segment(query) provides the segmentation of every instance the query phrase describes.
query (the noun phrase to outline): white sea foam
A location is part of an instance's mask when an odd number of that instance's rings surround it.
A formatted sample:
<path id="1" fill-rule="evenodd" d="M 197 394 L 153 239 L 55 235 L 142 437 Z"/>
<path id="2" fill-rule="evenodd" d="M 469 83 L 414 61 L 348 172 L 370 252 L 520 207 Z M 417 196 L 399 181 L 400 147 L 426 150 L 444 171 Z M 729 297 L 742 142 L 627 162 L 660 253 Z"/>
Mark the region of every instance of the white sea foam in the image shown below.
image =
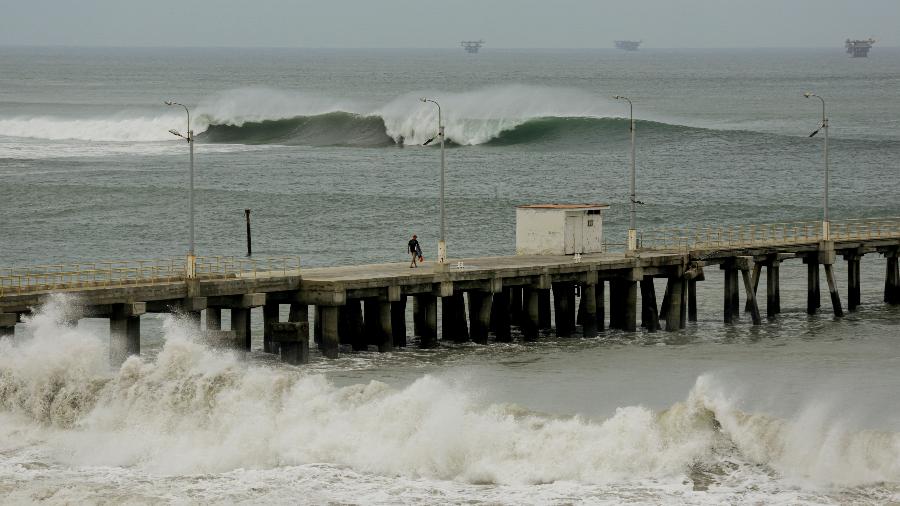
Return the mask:
<path id="1" fill-rule="evenodd" d="M 296 369 L 253 365 L 232 354 L 211 349 L 191 339 L 190 331 L 173 319 L 166 320 L 166 344 L 153 362 L 132 357 L 116 371 L 108 368 L 104 343 L 95 335 L 58 324 L 67 301 L 58 298 L 27 323 L 30 340 L 0 342 L 0 448 L 19 459 L 43 461 L 40 473 L 47 475 L 46 466 L 73 469 L 111 469 L 111 473 L 181 476 L 244 472 L 252 468 L 264 473 L 291 474 L 312 472 L 308 466 L 325 465 L 376 481 L 398 477 L 404 480 L 447 481 L 469 486 L 534 487 L 561 484 L 556 492 L 591 487 L 611 490 L 628 483 L 679 492 L 700 473 L 721 488 L 756 488 L 780 480 L 812 487 L 861 486 L 883 482 L 900 484 L 900 439 L 896 433 L 845 430 L 833 413 L 811 407 L 792 420 L 741 411 L 712 376 L 701 376 L 685 400 L 660 413 L 640 406 L 621 407 L 606 420 L 540 415 L 515 405 L 483 404 L 466 384 L 425 376 L 398 390 L 376 381 L 345 387 L 334 386 L 323 376 Z M 0 482 L 20 465 L 0 460 Z"/>

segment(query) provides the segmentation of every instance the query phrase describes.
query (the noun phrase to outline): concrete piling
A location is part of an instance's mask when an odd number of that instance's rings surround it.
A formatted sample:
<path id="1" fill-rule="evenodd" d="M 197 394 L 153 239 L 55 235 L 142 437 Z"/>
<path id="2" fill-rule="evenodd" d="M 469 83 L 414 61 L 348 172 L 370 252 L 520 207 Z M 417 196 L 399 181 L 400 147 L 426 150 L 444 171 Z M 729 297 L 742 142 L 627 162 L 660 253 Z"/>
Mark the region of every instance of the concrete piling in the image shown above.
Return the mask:
<path id="1" fill-rule="evenodd" d="M 309 308 L 307 304 L 303 303 L 291 303 L 290 308 L 288 322 L 309 322 Z"/>
<path id="2" fill-rule="evenodd" d="M 379 300 L 377 303 L 378 317 L 376 331 L 376 343 L 379 352 L 388 352 L 393 351 L 394 347 L 393 342 L 392 315 L 392 303 L 388 301 L 383 301 Z"/>
<path id="3" fill-rule="evenodd" d="M 512 325 L 521 326 L 523 319 L 523 288 L 520 286 L 509 287 L 510 307 L 510 322 Z"/>
<path id="4" fill-rule="evenodd" d="M 605 319 L 606 321 L 605 300 L 605 282 L 601 278 L 595 286 L 595 298 L 597 329 L 598 331 L 604 331 L 606 326 Z"/>
<path id="5" fill-rule="evenodd" d="M 322 339 L 322 316 L 321 312 L 322 306 L 316 305 L 314 308 L 314 321 L 313 334 L 314 342 L 321 347 Z"/>
<path id="6" fill-rule="evenodd" d="M 539 321 L 538 326 L 539 330 L 546 331 L 552 330 L 551 311 L 551 288 L 546 289 L 538 289 L 538 301 Z"/>
<path id="7" fill-rule="evenodd" d="M 109 318 L 110 332 L 109 359 L 111 364 L 117 366 L 121 364 L 131 355 L 140 355 L 140 315 L 146 313 L 146 307 L 144 303 L 118 303 L 111 305 Z"/>
<path id="8" fill-rule="evenodd" d="M 596 335 L 598 330 L 597 305 L 596 294 L 597 288 L 597 284 L 582 284 L 580 321 L 581 321 L 583 335 L 586 337 L 592 337 Z"/>
<path id="9" fill-rule="evenodd" d="M 521 329 L 524 341 L 536 341 L 538 334 L 540 321 L 539 302 L 539 290 L 531 287 L 526 287 L 523 291 L 523 315 Z"/>
<path id="10" fill-rule="evenodd" d="M 678 273 L 673 273 L 669 275 L 666 292 L 668 296 L 668 305 L 665 317 L 665 331 L 676 331 L 684 328 L 683 316 L 685 313 L 683 309 L 685 302 L 684 297 L 686 290 L 684 278 Z"/>
<path id="11" fill-rule="evenodd" d="M 609 303 L 609 329 L 621 329 L 624 327 L 623 300 L 624 296 L 622 292 L 622 282 L 619 278 L 614 278 L 609 281 L 610 288 Z"/>
<path id="12" fill-rule="evenodd" d="M 492 310 L 493 298 L 491 293 L 476 291 L 470 291 L 468 294 L 469 302 L 470 330 L 472 341 L 479 344 L 487 344 Z"/>
<path id="13" fill-rule="evenodd" d="M 807 264 L 808 278 L 807 301 L 807 313 L 811 315 L 815 314 L 820 305 L 820 291 L 819 268 L 818 258 L 814 257 L 806 257 L 803 261 Z"/>
<path id="14" fill-rule="evenodd" d="M 688 306 L 687 311 L 687 319 L 691 322 L 696 322 L 698 313 L 696 291 L 697 279 L 690 279 L 687 283 Z"/>
<path id="15" fill-rule="evenodd" d="M 751 280 L 751 284 L 753 291 L 754 295 L 758 295 L 758 288 L 761 276 L 761 270 L 764 264 L 759 262 L 755 262 L 752 268 Z M 751 311 L 749 298 L 746 299 L 745 304 L 744 312 L 749 312 Z"/>
<path id="16" fill-rule="evenodd" d="M 407 347 L 407 329 L 406 318 L 407 296 L 402 296 L 399 301 L 391 302 L 391 318 L 392 340 L 395 347 Z"/>
<path id="17" fill-rule="evenodd" d="M 215 307 L 209 307 L 205 310 L 206 322 L 206 330 L 221 330 L 221 325 L 222 319 L 221 312 L 221 308 Z"/>
<path id="18" fill-rule="evenodd" d="M 825 272 L 834 314 L 837 317 L 843 317 L 843 312 L 833 271 L 833 264 L 825 264 L 824 267 Z"/>
<path id="19" fill-rule="evenodd" d="M 235 333 L 237 341 L 241 344 L 243 350 L 251 350 L 251 313 L 250 308 L 231 308 L 231 328 Z"/>
<path id="20" fill-rule="evenodd" d="M 553 283 L 552 287 L 554 310 L 556 322 L 556 335 L 559 337 L 570 337 L 574 330 L 575 324 L 574 319 L 570 319 L 571 312 L 569 292 L 574 296 L 574 286 L 570 283 L 565 282 L 563 283 Z"/>
<path id="21" fill-rule="evenodd" d="M 645 276 L 640 282 L 642 309 L 642 325 L 651 333 L 657 332 L 659 326 L 659 315 L 656 300 L 654 280 L 652 276 Z"/>
<path id="22" fill-rule="evenodd" d="M 419 346 L 422 348 L 431 348 L 437 346 L 437 297 L 432 294 L 416 294 L 414 297 L 414 316 L 418 311 L 419 315 L 418 320 L 419 324 L 419 328 L 414 330 L 415 335 L 419 338 Z"/>
<path id="23" fill-rule="evenodd" d="M 348 343 L 354 351 L 366 351 L 368 348 L 368 336 L 366 330 L 367 328 L 362 307 L 363 302 L 358 299 L 348 298 L 345 305 L 339 307 L 339 336 L 343 343 Z"/>
<path id="24" fill-rule="evenodd" d="M 896 250 L 886 252 L 886 270 L 884 294 L 884 302 L 893 305 L 900 304 L 900 262 L 898 262 L 898 250 Z"/>
<path id="25" fill-rule="evenodd" d="M 761 318 L 757 302 L 756 295 L 750 276 L 747 270 L 740 270 L 743 280 L 747 301 L 747 306 L 751 315 L 752 325 L 761 325 Z"/>
<path id="26" fill-rule="evenodd" d="M 767 318 L 773 319 L 781 312 L 780 297 L 780 262 L 777 260 L 770 260 L 766 267 L 767 281 L 766 279 L 767 291 L 766 305 Z"/>
<path id="27" fill-rule="evenodd" d="M 847 262 L 848 284 L 848 311 L 854 312 L 861 303 L 860 282 L 860 262 L 862 255 L 856 251 L 845 253 L 844 257 Z"/>
<path id="28" fill-rule="evenodd" d="M 279 313 L 280 309 L 278 303 L 274 302 L 267 302 L 263 307 L 264 332 L 263 339 L 263 351 L 266 353 L 278 353 L 277 343 L 273 343 L 271 339 L 270 331 L 272 323 L 278 323 L 280 318 Z"/>
<path id="29" fill-rule="evenodd" d="M 740 312 L 739 307 L 739 294 L 738 269 L 734 266 L 732 262 L 727 262 L 720 267 L 724 273 L 723 313 L 724 321 L 727 325 L 734 323 L 738 320 Z"/>
<path id="30" fill-rule="evenodd" d="M 340 341 L 338 328 L 339 314 L 338 306 L 320 306 L 320 310 L 322 318 L 321 329 L 322 327 L 322 340 L 320 347 L 323 355 L 327 358 L 333 359 L 338 358 Z"/>
<path id="31" fill-rule="evenodd" d="M 633 279 L 621 280 L 623 303 L 622 311 L 623 315 L 622 329 L 629 332 L 634 332 L 637 328 L 637 282 Z"/>
<path id="32" fill-rule="evenodd" d="M 491 322 L 496 342 L 511 342 L 511 331 L 510 327 L 511 321 L 511 314 L 510 301 L 512 290 L 508 287 L 503 290 L 493 295 L 491 310 L 492 311 Z"/>
<path id="33" fill-rule="evenodd" d="M 0 313 L 0 338 L 5 337 L 9 337 L 14 336 L 15 332 L 15 326 L 18 320 L 18 315 L 15 313 Z"/>
<path id="34" fill-rule="evenodd" d="M 309 343 L 308 336 L 309 326 L 308 322 L 270 322 L 267 326 L 266 332 L 270 337 L 271 342 L 276 345 L 275 349 L 280 353 L 283 362 L 293 365 L 299 365 L 309 363 Z"/>

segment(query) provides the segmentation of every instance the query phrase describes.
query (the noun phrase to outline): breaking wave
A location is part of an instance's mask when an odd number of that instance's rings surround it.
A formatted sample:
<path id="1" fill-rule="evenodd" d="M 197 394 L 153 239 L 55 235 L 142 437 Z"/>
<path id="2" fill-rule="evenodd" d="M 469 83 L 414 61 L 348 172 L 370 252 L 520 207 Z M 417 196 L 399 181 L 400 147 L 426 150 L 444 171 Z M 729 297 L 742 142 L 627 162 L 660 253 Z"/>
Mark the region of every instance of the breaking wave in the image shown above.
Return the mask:
<path id="1" fill-rule="evenodd" d="M 0 424 L 0 444 L 6 447 L 40 443 L 51 458 L 66 465 L 127 467 L 171 475 L 328 463 L 375 475 L 448 480 L 477 484 L 543 484 L 561 481 L 596 484 L 647 479 L 727 480 L 729 475 L 752 472 L 822 485 L 851 486 L 900 481 L 900 433 L 844 430 L 839 421 L 813 409 L 792 420 L 739 410 L 711 376 L 700 376 L 685 400 L 659 412 L 640 406 L 621 407 L 607 420 L 541 415 L 516 405 L 482 404 L 466 385 L 425 375 L 407 387 L 396 389 L 377 381 L 339 388 L 320 375 L 292 368 L 255 365 L 197 342 L 173 320 L 167 320 L 165 346 L 153 361 L 132 357 L 117 370 L 108 369 L 104 342 L 90 333 L 57 324 L 65 300 L 56 300 L 27 322 L 32 339 L 0 342 L 0 416 L 18 422 Z"/>
<path id="2" fill-rule="evenodd" d="M 211 143 L 308 145 L 319 146 L 385 146 L 399 144 L 412 145 L 421 144 L 437 134 L 438 113 L 433 104 L 423 104 L 419 99 L 420 94 L 406 94 L 382 104 L 368 104 L 352 100 L 340 100 L 262 89 L 240 89 L 216 94 L 198 103 L 193 112 L 193 127 L 199 141 Z M 597 142 L 607 138 L 627 139 L 627 123 L 621 117 L 622 107 L 607 98 L 576 90 L 514 85 L 461 93 L 421 93 L 440 97 L 448 142 L 458 145 L 502 145 L 553 142 Z M 0 136 L 42 139 L 108 142 L 151 142 L 172 140 L 168 129 L 184 129 L 184 112 L 166 109 L 159 114 L 136 114 L 124 112 L 108 117 L 69 118 L 49 116 L 0 118 Z M 688 128 L 644 120 L 640 128 Z"/>

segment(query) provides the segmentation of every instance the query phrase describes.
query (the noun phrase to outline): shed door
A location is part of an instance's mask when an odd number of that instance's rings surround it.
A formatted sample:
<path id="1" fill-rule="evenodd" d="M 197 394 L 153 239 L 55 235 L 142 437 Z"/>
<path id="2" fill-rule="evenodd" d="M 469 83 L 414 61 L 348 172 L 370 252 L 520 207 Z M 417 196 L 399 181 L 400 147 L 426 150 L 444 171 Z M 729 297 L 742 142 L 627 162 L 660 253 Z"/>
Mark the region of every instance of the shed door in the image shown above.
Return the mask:
<path id="1" fill-rule="evenodd" d="M 583 249 L 582 242 L 582 219 L 581 215 L 566 215 L 565 230 L 565 254 L 570 254 L 581 253 Z"/>

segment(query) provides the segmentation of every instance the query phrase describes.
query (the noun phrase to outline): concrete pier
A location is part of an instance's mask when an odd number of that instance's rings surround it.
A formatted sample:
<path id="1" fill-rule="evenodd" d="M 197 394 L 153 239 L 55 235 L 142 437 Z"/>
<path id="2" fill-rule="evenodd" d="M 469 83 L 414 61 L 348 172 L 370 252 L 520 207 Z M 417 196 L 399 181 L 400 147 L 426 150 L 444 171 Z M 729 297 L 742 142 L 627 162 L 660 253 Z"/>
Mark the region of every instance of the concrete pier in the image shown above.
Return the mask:
<path id="1" fill-rule="evenodd" d="M 886 256 L 884 302 L 900 304 L 900 273 L 898 269 L 899 235 L 886 237 L 880 228 L 846 241 L 827 242 L 794 240 L 783 245 L 768 241 L 756 247 L 745 235 L 740 245 L 730 249 L 720 242 L 706 249 L 641 250 L 629 255 L 610 253 L 584 254 L 577 259 L 564 255 L 527 255 L 463 259 L 439 270 L 429 263 L 411 271 L 405 263 L 303 269 L 299 271 L 278 271 L 199 277 L 195 279 L 159 279 L 89 282 L 64 287 L 39 285 L 41 279 L 0 283 L 0 334 L 9 336 L 22 316 L 43 304 L 54 290 L 64 290 L 78 300 L 83 309 L 65 318 L 73 322 L 84 316 L 110 318 L 110 358 L 115 364 L 140 351 L 138 304 L 144 304 L 145 312 L 181 312 L 197 325 L 199 312 L 206 310 L 207 334 L 221 332 L 222 309 L 229 310 L 233 335 L 243 349 L 250 349 L 251 308 L 263 307 L 263 349 L 274 353 L 284 341 L 273 338 L 281 304 L 290 304 L 289 323 L 307 323 L 324 357 L 337 357 L 340 342 L 359 350 L 374 346 L 385 352 L 407 344 L 406 299 L 413 296 L 413 332 L 422 348 L 437 346 L 437 297 L 441 298 L 444 339 L 457 342 L 472 340 L 481 343 L 512 340 L 516 324 L 524 341 L 534 341 L 551 323 L 554 304 L 557 335 L 574 335 L 579 324 L 584 335 L 590 336 L 607 328 L 636 332 L 638 283 L 641 291 L 641 324 L 652 333 L 664 319 L 666 331 L 678 331 L 697 318 L 697 281 L 702 281 L 702 267 L 719 265 L 724 272 L 723 317 L 729 324 L 738 324 L 741 285 L 746 293 L 746 308 L 753 323 L 759 325 L 757 290 L 763 266 L 766 270 L 766 312 L 770 318 L 780 312 L 780 262 L 801 259 L 807 264 L 807 310 L 813 314 L 819 307 L 819 266 L 823 264 L 835 314 L 843 315 L 833 269 L 835 254 L 843 255 L 848 263 L 848 307 L 852 310 L 859 306 L 860 256 L 876 253 Z M 654 278 L 668 279 L 661 309 L 657 310 Z M 606 282 L 610 285 L 607 309 Z"/>

